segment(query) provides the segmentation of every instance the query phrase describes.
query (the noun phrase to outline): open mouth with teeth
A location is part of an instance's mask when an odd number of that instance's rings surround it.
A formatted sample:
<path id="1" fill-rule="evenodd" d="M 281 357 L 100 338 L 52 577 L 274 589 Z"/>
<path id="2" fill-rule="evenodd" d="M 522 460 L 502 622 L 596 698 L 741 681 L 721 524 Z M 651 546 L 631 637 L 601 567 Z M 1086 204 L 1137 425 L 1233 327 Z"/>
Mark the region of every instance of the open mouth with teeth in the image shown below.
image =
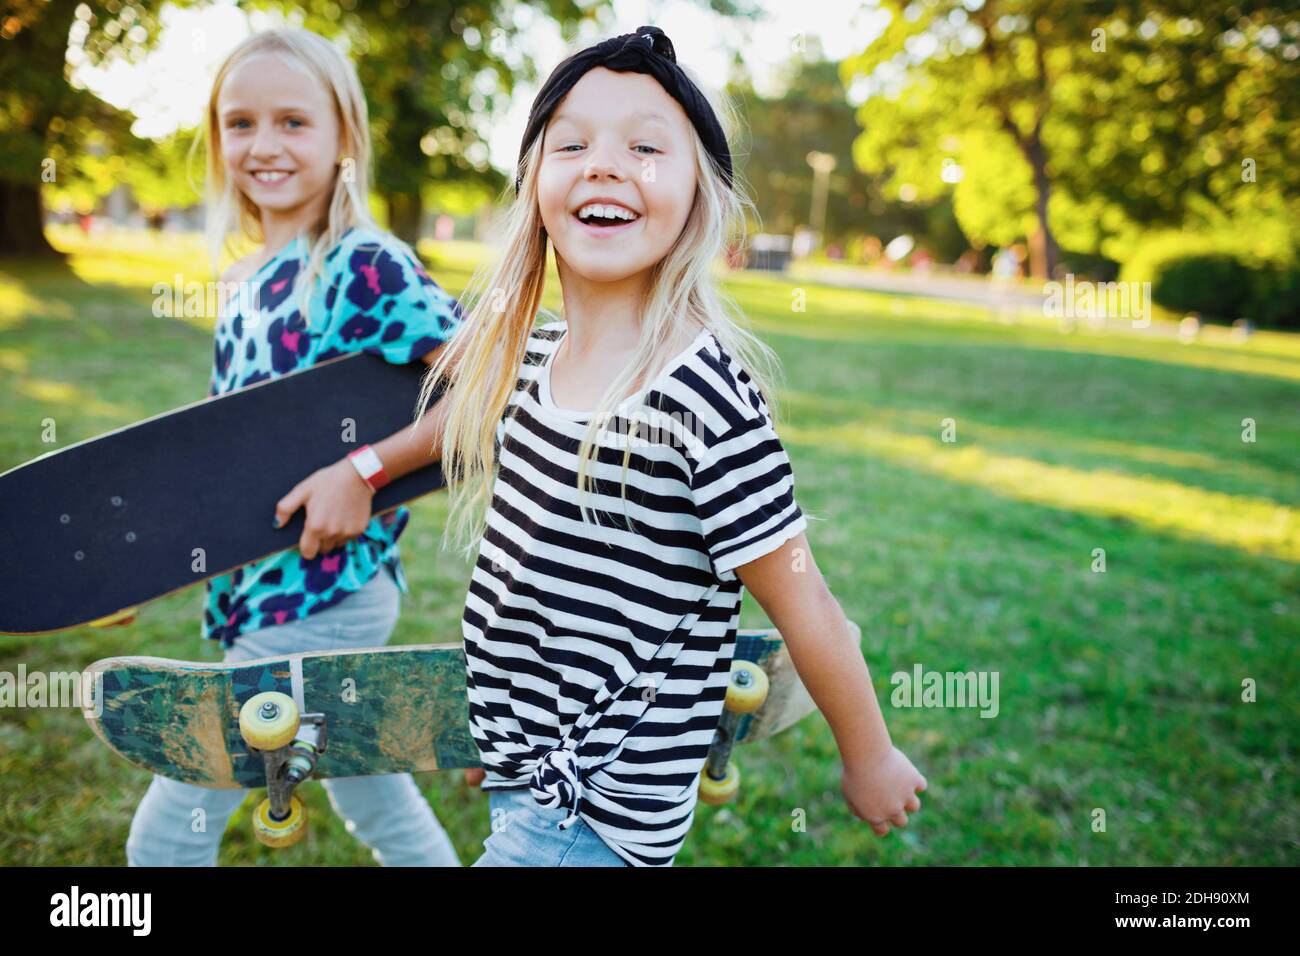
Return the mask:
<path id="1" fill-rule="evenodd" d="M 281 182 L 293 174 L 289 171 L 279 170 L 259 170 L 252 173 L 253 178 L 259 182 L 269 184 Z"/>
<path id="2" fill-rule="evenodd" d="M 586 225 L 605 228 L 622 226 L 635 222 L 641 218 L 639 214 L 622 206 L 593 203 L 580 207 L 574 215 L 579 221 Z"/>

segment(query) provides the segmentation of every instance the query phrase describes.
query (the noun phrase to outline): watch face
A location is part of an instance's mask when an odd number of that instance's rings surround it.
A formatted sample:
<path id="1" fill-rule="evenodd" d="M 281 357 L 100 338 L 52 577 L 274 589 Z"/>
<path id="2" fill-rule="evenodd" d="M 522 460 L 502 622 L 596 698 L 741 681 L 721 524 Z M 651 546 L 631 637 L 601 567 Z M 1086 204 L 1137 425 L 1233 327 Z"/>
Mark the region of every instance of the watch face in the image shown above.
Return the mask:
<path id="1" fill-rule="evenodd" d="M 373 449 L 368 446 L 350 454 L 349 457 L 353 462 L 359 473 L 364 478 L 368 481 L 373 476 L 382 470 L 382 465 Z"/>

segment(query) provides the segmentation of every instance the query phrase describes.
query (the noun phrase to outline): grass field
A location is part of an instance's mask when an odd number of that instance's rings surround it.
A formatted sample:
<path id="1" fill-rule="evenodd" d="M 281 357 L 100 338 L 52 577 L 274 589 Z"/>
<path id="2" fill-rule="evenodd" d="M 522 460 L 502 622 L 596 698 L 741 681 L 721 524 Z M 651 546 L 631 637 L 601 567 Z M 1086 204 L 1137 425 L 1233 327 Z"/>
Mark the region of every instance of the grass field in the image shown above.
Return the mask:
<path id="1" fill-rule="evenodd" d="M 863 649 L 895 741 L 929 778 L 923 809 L 906 829 L 879 840 L 842 803 L 835 741 L 820 715 L 740 755 L 746 783 L 736 805 L 701 809 L 677 865 L 1293 865 L 1300 861 L 1295 743 L 1300 665 L 1300 336 L 1260 333 L 1238 344 L 1222 336 L 1188 344 L 1133 333 L 1063 332 L 1039 317 L 1010 324 L 958 304 L 807 286 L 805 312 L 791 309 L 797 290 L 779 278 L 740 273 L 728 288 L 786 365 L 782 431 L 816 557 L 846 613 L 863 627 Z M 90 241 L 59 231 L 54 241 L 71 251 L 70 270 L 0 263 L 0 471 L 43 453 L 42 419 L 57 420 L 59 447 L 204 396 L 211 364 L 211 320 L 154 318 L 152 284 L 210 278 L 201 249 L 193 240 L 130 235 Z M 120 864 L 130 819 L 149 777 L 107 752 L 74 711 L 0 709 L 0 864 Z M 134 653 L 215 661 L 218 649 L 199 639 L 200 587 L 151 604 L 133 627 L 0 640 L 0 671 L 77 670 L 97 658 Z M 394 642 L 456 641 L 469 566 L 438 548 L 445 496 L 422 500 L 401 543 L 412 589 Z M 302 846 L 276 853 L 256 845 L 249 828 L 250 798 L 232 820 L 221 853 L 222 864 L 347 865 L 373 862 L 330 812 L 322 788 L 305 786 L 314 829 Z M 997 672 L 1000 711 L 890 707 L 891 673 L 925 670 Z M 489 829 L 486 800 L 452 772 L 417 778 L 467 864 L 477 858 Z M 482 250 L 463 245 L 426 248 L 434 278 L 458 293 Z M 747 597 L 741 625 L 761 624 L 763 611 Z M 1243 419 L 1253 419 L 1256 441 L 1243 441 Z M 1258 700 L 1243 702 L 1244 681 L 1253 681 Z M 4 537 L 3 547 L 40 548 Z"/>

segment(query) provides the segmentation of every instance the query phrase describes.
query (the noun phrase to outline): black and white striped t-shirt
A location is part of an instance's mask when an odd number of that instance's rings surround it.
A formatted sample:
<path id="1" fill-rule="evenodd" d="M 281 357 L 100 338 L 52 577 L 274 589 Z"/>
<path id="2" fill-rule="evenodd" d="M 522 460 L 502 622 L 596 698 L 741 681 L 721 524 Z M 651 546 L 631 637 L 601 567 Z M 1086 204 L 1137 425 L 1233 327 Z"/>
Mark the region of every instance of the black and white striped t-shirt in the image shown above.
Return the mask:
<path id="1" fill-rule="evenodd" d="M 642 418 L 626 474 L 626 504 L 619 498 L 627 424 L 604 436 L 583 523 L 576 484 L 577 451 L 590 414 L 556 407 L 549 390 L 549 362 L 567 327 L 559 320 L 533 330 L 515 391 L 497 432 L 498 470 L 484 536 L 471 580 L 463 621 L 471 726 L 487 774 L 483 789 L 530 788 L 539 805 L 569 809 L 562 828 L 581 818 L 623 859 L 633 865 L 671 865 L 692 823 L 701 771 L 722 710 L 738 624 L 743 585 L 733 570 L 776 549 L 805 528 L 806 520 L 796 502 L 789 460 L 751 378 L 707 330 L 665 367 L 649 388 L 623 401 L 620 418 Z"/>

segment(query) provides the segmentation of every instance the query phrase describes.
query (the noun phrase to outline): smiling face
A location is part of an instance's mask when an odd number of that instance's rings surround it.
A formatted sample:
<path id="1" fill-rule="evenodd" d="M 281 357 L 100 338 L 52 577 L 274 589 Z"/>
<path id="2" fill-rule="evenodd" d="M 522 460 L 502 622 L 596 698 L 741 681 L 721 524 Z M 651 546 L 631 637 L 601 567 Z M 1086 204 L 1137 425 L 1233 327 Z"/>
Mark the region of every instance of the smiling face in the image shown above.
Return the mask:
<path id="1" fill-rule="evenodd" d="M 538 177 L 538 200 L 543 223 L 556 251 L 562 279 L 569 273 L 591 282 L 610 283 L 640 276 L 665 257 L 679 237 L 691 210 L 696 190 L 696 161 L 692 127 L 683 109 L 650 75 L 616 72 L 599 66 L 585 74 L 559 104 L 545 131 Z"/>
<path id="2" fill-rule="evenodd" d="M 307 225 L 314 222 L 326 209 L 336 176 L 336 161 L 341 148 L 339 120 L 330 94 L 317 80 L 274 55 L 259 54 L 241 62 L 230 71 L 222 85 L 217 104 L 223 159 L 234 185 L 259 207 L 263 216 L 302 217 Z"/>

